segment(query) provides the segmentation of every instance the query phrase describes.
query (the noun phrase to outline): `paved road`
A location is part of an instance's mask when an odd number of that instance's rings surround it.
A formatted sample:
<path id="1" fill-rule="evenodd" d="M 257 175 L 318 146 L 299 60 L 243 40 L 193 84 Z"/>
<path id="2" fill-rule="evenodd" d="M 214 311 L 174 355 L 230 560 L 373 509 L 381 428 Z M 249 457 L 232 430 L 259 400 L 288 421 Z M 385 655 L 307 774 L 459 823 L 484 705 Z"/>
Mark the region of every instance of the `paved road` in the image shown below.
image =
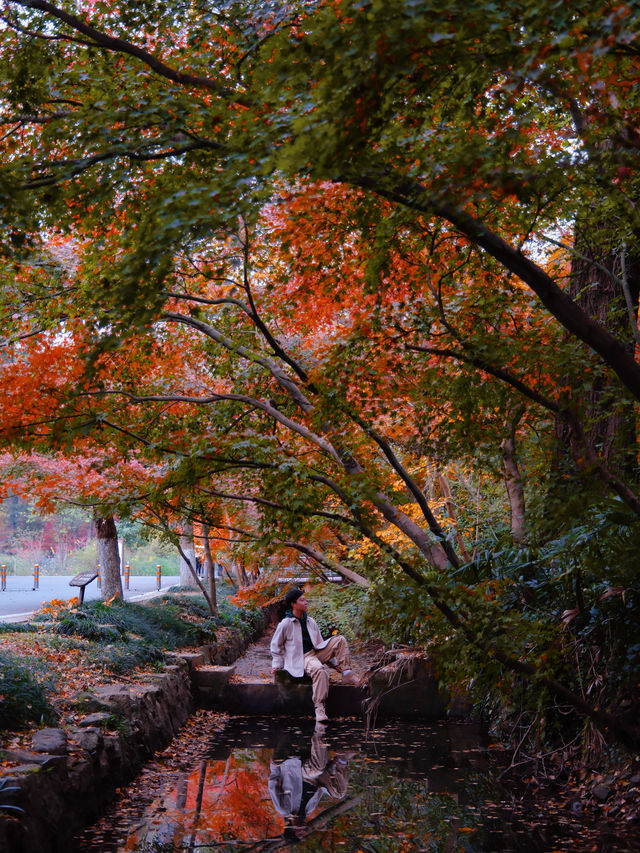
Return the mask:
<path id="1" fill-rule="evenodd" d="M 68 586 L 73 575 L 61 576 L 40 575 L 38 590 L 33 590 L 33 575 L 19 576 L 8 575 L 7 579 L 6 590 L 0 592 L 0 621 L 5 622 L 24 621 L 45 602 L 55 599 L 67 600 L 79 594 L 79 588 Z M 136 601 L 143 600 L 158 594 L 155 574 L 148 576 L 130 576 L 130 590 L 123 590 L 125 600 Z M 101 598 L 101 590 L 97 588 L 97 581 L 92 581 L 85 589 L 85 601 Z M 179 583 L 179 576 L 161 576 L 161 592 Z"/>

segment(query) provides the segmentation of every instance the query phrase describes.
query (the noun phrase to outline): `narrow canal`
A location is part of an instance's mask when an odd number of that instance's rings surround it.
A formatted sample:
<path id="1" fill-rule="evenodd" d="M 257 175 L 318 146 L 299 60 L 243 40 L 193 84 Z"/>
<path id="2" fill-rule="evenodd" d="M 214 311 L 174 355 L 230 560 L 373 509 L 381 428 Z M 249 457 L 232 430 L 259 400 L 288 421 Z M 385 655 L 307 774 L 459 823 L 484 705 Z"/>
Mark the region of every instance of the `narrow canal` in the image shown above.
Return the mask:
<path id="1" fill-rule="evenodd" d="M 146 768 L 137 782 L 121 794 L 111 811 L 76 843 L 79 853 L 141 851 L 145 853 L 271 851 L 292 848 L 302 851 L 339 851 L 343 853 L 400 853 L 406 851 L 434 851 L 449 853 L 484 851 L 575 851 L 640 851 L 640 837 L 619 838 L 568 808 L 550 812 L 495 781 L 500 772 L 489 745 L 475 727 L 442 723 L 432 725 L 386 722 L 367 732 L 360 720 L 337 720 L 324 727 L 315 727 L 311 719 L 238 717 L 227 718 L 211 712 L 198 712 L 174 744 Z"/>

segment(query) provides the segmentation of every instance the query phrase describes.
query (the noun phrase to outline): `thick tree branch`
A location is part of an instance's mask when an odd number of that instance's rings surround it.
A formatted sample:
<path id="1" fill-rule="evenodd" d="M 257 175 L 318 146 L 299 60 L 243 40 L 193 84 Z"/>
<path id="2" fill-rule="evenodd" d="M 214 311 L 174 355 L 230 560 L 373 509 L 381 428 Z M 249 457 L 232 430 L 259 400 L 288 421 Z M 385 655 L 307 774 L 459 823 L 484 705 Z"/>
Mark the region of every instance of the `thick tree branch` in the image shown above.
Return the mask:
<path id="1" fill-rule="evenodd" d="M 285 373 L 272 359 L 254 353 L 242 346 L 235 343 L 212 326 L 196 318 L 165 312 L 162 319 L 191 326 L 219 343 L 227 349 L 267 369 L 305 414 L 310 414 L 316 406 L 305 396 L 295 381 Z M 448 565 L 449 559 L 441 545 L 432 541 L 429 534 L 418 524 L 398 508 L 384 493 L 377 491 L 371 494 L 370 499 L 385 518 L 409 538 L 435 567 L 442 569 Z M 360 475 L 366 472 L 348 450 L 341 447 L 334 447 L 332 443 L 316 436 L 314 442 L 323 442 L 328 453 L 340 462 L 346 472 L 351 475 Z M 284 416 L 271 406 L 271 412 L 284 425 Z M 326 425 L 325 432 L 331 434 L 330 426 Z M 259 407 L 264 409 L 267 404 L 261 403 Z M 252 398 L 246 398 L 246 403 Z"/>
<path id="2" fill-rule="evenodd" d="M 448 221 L 474 243 L 486 251 L 533 290 L 547 309 L 566 329 L 593 349 L 617 375 L 624 386 L 630 390 L 636 399 L 640 400 L 640 366 L 626 345 L 620 341 L 599 323 L 588 316 L 576 302 L 567 295 L 545 271 L 523 254 L 515 249 L 487 226 L 462 209 L 430 197 L 428 188 L 418 182 L 399 181 L 389 188 L 388 180 L 380 176 L 360 176 L 353 179 L 353 183 L 404 206 L 428 214 L 434 214 Z"/>
<path id="3" fill-rule="evenodd" d="M 251 312 L 250 316 L 258 329 L 277 356 L 290 366 L 302 382 L 306 383 L 308 379 L 307 373 L 286 351 L 275 338 L 266 324 L 261 318 L 257 309 L 252 293 L 249 274 L 250 252 L 250 244 L 248 226 L 245 219 L 243 222 L 245 234 L 243 245 L 243 286 L 248 298 Z"/>
<path id="4" fill-rule="evenodd" d="M 209 140 L 157 151 L 132 150 L 126 146 L 111 149 L 80 159 L 39 164 L 35 169 L 39 170 L 56 168 L 62 170 L 57 174 L 50 174 L 40 178 L 35 178 L 23 185 L 23 189 L 35 189 L 53 185 L 72 178 L 91 168 L 99 163 L 124 158 L 139 162 L 161 160 L 181 155 L 188 152 L 205 148 L 218 150 L 223 147 Z"/>
<path id="5" fill-rule="evenodd" d="M 348 414 L 379 446 L 392 467 L 402 479 L 420 507 L 431 531 L 437 538 L 453 567 L 459 568 L 460 562 L 458 557 L 442 528 L 433 514 L 423 493 L 409 473 L 397 457 L 387 440 L 382 436 L 362 418 L 353 411 Z"/>
<path id="6" fill-rule="evenodd" d="M 309 545 L 291 540 L 281 542 L 286 546 L 299 551 L 309 556 L 318 563 L 328 569 L 337 573 L 360 586 L 367 587 L 371 585 L 368 579 L 348 568 L 324 554 L 322 554 L 316 549 Z"/>
<path id="7" fill-rule="evenodd" d="M 223 492 L 222 491 L 199 487 L 199 491 L 207 495 L 233 501 L 248 502 L 282 511 L 292 511 L 284 505 L 275 501 L 257 496 Z M 317 517 L 322 518 L 352 527 L 357 528 L 357 524 L 350 518 L 341 514 L 318 510 L 306 510 L 296 507 L 296 513 L 310 517 Z"/>
<path id="8" fill-rule="evenodd" d="M 522 395 L 555 414 L 560 414 L 561 410 L 560 405 L 531 388 L 518 378 L 504 369 L 496 367 L 484 359 L 461 351 L 414 344 L 405 344 L 405 349 L 409 351 L 421 352 L 442 357 L 455 359 L 464 363 L 468 363 L 488 374 L 493 376 L 510 385 Z"/>
<path id="9" fill-rule="evenodd" d="M 110 36 L 83 21 L 77 17 L 44 0 L 8 0 L 9 3 L 29 9 L 41 11 L 61 21 L 72 29 L 90 39 L 98 47 L 111 51 L 134 57 L 149 67 L 155 73 L 179 85 L 193 88 L 206 89 L 227 98 L 231 98 L 234 102 L 248 105 L 248 101 L 235 91 L 213 79 L 181 72 L 171 67 L 149 52 L 121 38 Z"/>
<path id="10" fill-rule="evenodd" d="M 476 367 L 510 385 L 524 396 L 558 416 L 571 428 L 584 448 L 588 464 L 636 514 L 640 516 L 640 497 L 603 463 L 576 416 L 571 410 L 540 394 L 507 371 L 495 367 L 485 360 L 458 351 L 406 344 L 406 349 L 455 359 L 472 364 Z M 584 461 L 578 463 L 584 468 Z"/>
<path id="11" fill-rule="evenodd" d="M 276 380 L 302 410 L 303 412 L 308 413 L 314 408 L 312 403 L 307 399 L 298 386 L 295 380 L 286 374 L 279 365 L 266 356 L 256 354 L 244 346 L 236 344 L 229 338 L 211 325 L 196 318 L 170 312 L 165 312 L 161 315 L 161 319 L 171 322 L 179 323 L 192 327 L 214 340 L 229 351 L 265 368 Z"/>
<path id="12" fill-rule="evenodd" d="M 307 555 L 320 565 L 339 574 L 352 582 L 364 587 L 370 587 L 370 581 L 327 555 L 323 554 L 311 545 L 293 540 L 283 540 L 276 537 L 273 542 L 296 550 Z M 260 535 L 236 526 L 224 525 L 223 529 L 237 533 L 255 542 L 260 541 Z M 186 516 L 202 522 L 201 512 L 197 517 L 190 509 L 186 509 Z M 252 500 L 252 498 L 244 498 L 237 496 L 229 496 L 233 499 Z M 217 529 L 222 525 L 211 524 Z M 205 490 L 200 490 L 205 493 L 216 494 Z M 264 501 L 256 501 L 262 503 Z"/>
<path id="13" fill-rule="evenodd" d="M 219 402 L 239 402 L 263 411 L 287 429 L 314 444 L 338 462 L 341 460 L 332 445 L 303 425 L 289 418 L 269 403 L 242 394 L 212 394 L 201 397 L 177 394 L 165 394 L 138 396 L 123 390 L 93 392 L 92 396 L 118 395 L 126 397 L 134 403 L 159 402 L 176 402 L 189 403 L 197 405 L 207 405 Z"/>

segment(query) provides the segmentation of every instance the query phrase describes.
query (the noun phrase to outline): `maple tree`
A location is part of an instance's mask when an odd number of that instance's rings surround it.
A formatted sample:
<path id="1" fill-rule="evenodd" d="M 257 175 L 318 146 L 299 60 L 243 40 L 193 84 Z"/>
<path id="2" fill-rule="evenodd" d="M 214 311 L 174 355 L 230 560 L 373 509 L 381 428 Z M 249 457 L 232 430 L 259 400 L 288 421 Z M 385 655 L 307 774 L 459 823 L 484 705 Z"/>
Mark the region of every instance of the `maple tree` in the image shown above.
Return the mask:
<path id="1" fill-rule="evenodd" d="M 637 13 L 631 5 L 598 3 L 586 11 L 545 3 L 336 2 L 231 5 L 224 11 L 95 1 L 84 9 L 34 0 L 10 0 L 0 52 L 6 91 L 1 179 L 6 197 L 0 319 L 6 340 L 3 373 L 13 403 L 3 414 L 3 441 L 38 452 L 97 454 L 111 495 L 105 506 L 170 528 L 178 518 L 206 526 L 225 548 L 286 563 L 294 551 L 362 585 L 386 582 L 420 588 L 418 615 L 425 609 L 424 592 L 482 660 L 532 679 L 626 741 L 637 736 L 629 726 L 591 704 L 556 677 L 549 656 L 563 629 L 538 607 L 535 620 L 520 619 L 510 598 L 455 585 L 478 546 L 479 504 L 456 482 L 457 515 L 444 474 L 447 464 L 466 463 L 492 476 L 505 472 L 513 539 L 525 543 L 534 531 L 527 502 L 537 500 L 547 521 L 570 492 L 598 501 L 612 491 L 631 514 L 640 515 L 634 431 L 640 380 L 634 349 L 637 333 Z M 638 580 L 623 568 L 606 572 L 611 588 L 634 589 Z M 146 473 L 129 489 L 124 476 L 133 459 Z M 567 438 L 568 457 L 559 461 L 553 434 Z M 434 459 L 438 478 L 423 476 Z"/>

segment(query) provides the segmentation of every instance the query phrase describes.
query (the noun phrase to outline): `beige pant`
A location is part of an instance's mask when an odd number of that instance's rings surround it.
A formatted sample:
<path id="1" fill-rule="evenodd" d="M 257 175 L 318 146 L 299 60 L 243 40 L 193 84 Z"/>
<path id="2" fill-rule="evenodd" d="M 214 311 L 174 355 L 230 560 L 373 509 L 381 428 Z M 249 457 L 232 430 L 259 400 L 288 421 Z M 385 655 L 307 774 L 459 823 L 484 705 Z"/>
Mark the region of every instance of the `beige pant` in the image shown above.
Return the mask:
<path id="1" fill-rule="evenodd" d="M 329 689 L 329 672 L 325 665 L 331 658 L 335 657 L 337 661 L 336 669 L 342 671 L 351 668 L 350 652 L 346 639 L 341 635 L 335 635 L 330 638 L 328 643 L 323 649 L 310 651 L 304 655 L 304 672 L 312 678 L 312 696 L 314 705 L 325 702 Z"/>
<path id="2" fill-rule="evenodd" d="M 337 754 L 334 759 L 330 761 L 330 756 L 327 746 L 316 731 L 312 737 L 310 758 L 302 766 L 302 776 L 304 781 L 325 788 L 330 797 L 334 799 L 340 799 L 344 797 L 347 791 L 349 774 L 348 761 L 342 753 Z"/>

